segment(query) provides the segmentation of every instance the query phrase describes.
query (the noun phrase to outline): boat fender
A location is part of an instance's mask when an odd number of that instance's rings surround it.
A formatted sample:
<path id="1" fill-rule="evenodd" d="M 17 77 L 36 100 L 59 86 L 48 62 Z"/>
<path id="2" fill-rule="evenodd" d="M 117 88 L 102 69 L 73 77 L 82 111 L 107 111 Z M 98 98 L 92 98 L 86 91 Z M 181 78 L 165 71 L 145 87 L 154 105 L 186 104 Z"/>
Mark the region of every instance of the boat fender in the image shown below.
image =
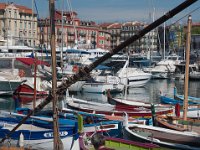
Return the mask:
<path id="1" fill-rule="evenodd" d="M 19 139 L 19 144 L 18 142 L 19 146 L 20 147 L 24 147 L 24 136 L 21 132 Z"/>
<path id="2" fill-rule="evenodd" d="M 72 71 L 74 72 L 78 72 L 79 69 L 77 65 L 74 65 Z"/>
<path id="3" fill-rule="evenodd" d="M 128 126 L 128 115 L 125 111 L 124 113 L 123 120 L 123 125 L 124 127 Z"/>
<path id="4" fill-rule="evenodd" d="M 22 69 L 20 69 L 18 73 L 18 74 L 21 78 L 24 77 L 25 77 L 25 71 Z"/>

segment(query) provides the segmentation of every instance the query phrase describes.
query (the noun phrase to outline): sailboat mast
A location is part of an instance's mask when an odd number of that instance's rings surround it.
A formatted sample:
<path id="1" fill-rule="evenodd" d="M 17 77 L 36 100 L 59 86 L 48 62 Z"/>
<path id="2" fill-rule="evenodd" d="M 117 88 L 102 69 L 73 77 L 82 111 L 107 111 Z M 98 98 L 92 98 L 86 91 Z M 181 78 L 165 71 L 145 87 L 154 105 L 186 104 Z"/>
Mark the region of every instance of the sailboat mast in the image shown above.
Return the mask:
<path id="1" fill-rule="evenodd" d="M 60 64 L 62 72 L 63 74 L 63 65 L 64 67 L 63 58 L 63 34 L 64 22 L 63 18 L 64 4 L 64 0 L 62 0 L 62 11 L 61 15 L 62 19 L 62 25 L 61 29 L 62 27 L 61 32 L 62 30 L 61 37 L 61 59 L 60 57 L 61 64 Z"/>
<path id="2" fill-rule="evenodd" d="M 164 33 L 163 40 L 164 41 L 163 48 L 163 58 L 165 61 L 165 57 L 166 45 L 166 35 L 165 37 L 166 33 L 166 28 L 165 30 L 166 26 L 166 23 L 164 21 L 164 25 L 163 30 L 164 28 L 163 35 Z"/>
<path id="3" fill-rule="evenodd" d="M 49 0 L 49 4 L 50 18 L 50 25 L 51 35 L 50 39 L 51 47 L 52 71 L 52 93 L 53 101 L 52 99 L 53 113 L 53 126 L 54 134 L 53 132 L 54 138 L 54 150 L 59 150 L 59 139 L 60 139 L 59 135 L 59 131 L 57 113 L 57 96 L 56 91 L 57 85 L 56 64 L 56 54 L 55 37 L 55 0 Z"/>
<path id="4" fill-rule="evenodd" d="M 183 115 L 183 119 L 186 120 L 187 120 L 187 116 L 188 104 L 188 89 L 189 73 L 189 69 L 190 55 L 190 51 L 191 35 L 191 25 L 192 19 L 190 15 L 189 14 L 188 21 L 187 33 L 186 46 L 186 58 L 185 73 L 185 78 L 184 93 L 184 100 Z"/>

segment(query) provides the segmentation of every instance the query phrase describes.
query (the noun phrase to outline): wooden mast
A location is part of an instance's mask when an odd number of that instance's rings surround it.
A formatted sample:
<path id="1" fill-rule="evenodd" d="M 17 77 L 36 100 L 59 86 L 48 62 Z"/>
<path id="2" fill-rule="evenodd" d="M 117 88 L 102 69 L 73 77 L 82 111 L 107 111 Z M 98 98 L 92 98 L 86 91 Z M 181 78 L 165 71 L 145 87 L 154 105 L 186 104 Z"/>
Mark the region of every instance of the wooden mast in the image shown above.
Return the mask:
<path id="1" fill-rule="evenodd" d="M 57 85 L 57 81 L 56 64 L 56 54 L 55 37 L 55 0 L 50 0 L 49 2 L 50 20 L 50 24 L 51 36 L 50 40 L 51 45 L 51 49 L 52 71 L 52 98 L 53 116 L 53 127 L 54 133 L 53 131 L 54 139 L 54 150 L 59 150 L 64 149 L 60 147 L 62 147 L 60 138 L 59 134 L 58 117 L 57 110 L 58 112 L 57 105 L 57 100 L 58 98 L 56 93 Z"/>
<path id="2" fill-rule="evenodd" d="M 77 81 L 84 77 L 88 75 L 90 71 L 91 71 L 95 68 L 100 64 L 115 54 L 116 54 L 121 50 L 127 46 L 134 42 L 145 35 L 146 34 L 153 29 L 157 27 L 180 12 L 194 3 L 198 1 L 196 0 L 187 0 L 185 1 L 170 11 L 163 16 L 158 19 L 133 36 L 128 39 L 124 42 L 119 45 L 114 49 L 97 60 L 88 66 L 87 66 L 83 68 L 76 74 L 64 81 L 63 82 L 57 89 L 57 94 L 59 94 L 59 96 L 63 96 L 64 93 L 68 87 Z M 43 108 L 53 100 L 53 95 L 50 93 L 46 99 L 41 103 L 33 110 L 29 112 L 26 117 L 25 117 L 3 138 L 2 139 L 0 142 L 1 143 L 2 143 L 13 134 L 13 132 L 19 128 L 33 113 L 36 113 L 43 109 Z"/>
<path id="3" fill-rule="evenodd" d="M 187 118 L 188 102 L 188 89 L 189 73 L 189 69 L 190 55 L 190 51 L 191 35 L 191 24 L 192 20 L 191 15 L 189 15 L 188 20 L 187 34 L 186 45 L 186 57 L 185 72 L 185 76 L 184 91 L 184 101 L 183 114 L 183 118 L 186 122 Z"/>

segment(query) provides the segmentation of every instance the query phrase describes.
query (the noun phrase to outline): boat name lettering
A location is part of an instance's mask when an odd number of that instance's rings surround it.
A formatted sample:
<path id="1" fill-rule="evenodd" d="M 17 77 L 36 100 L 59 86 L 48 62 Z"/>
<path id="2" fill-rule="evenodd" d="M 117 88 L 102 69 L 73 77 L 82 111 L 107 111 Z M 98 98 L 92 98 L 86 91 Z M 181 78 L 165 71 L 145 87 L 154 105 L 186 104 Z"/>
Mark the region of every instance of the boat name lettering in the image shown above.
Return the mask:
<path id="1" fill-rule="evenodd" d="M 47 132 L 49 133 L 44 133 L 44 137 L 53 137 L 53 132 Z M 59 134 L 61 137 L 64 136 L 68 135 L 68 132 L 66 131 L 61 131 L 63 132 L 59 132 Z"/>

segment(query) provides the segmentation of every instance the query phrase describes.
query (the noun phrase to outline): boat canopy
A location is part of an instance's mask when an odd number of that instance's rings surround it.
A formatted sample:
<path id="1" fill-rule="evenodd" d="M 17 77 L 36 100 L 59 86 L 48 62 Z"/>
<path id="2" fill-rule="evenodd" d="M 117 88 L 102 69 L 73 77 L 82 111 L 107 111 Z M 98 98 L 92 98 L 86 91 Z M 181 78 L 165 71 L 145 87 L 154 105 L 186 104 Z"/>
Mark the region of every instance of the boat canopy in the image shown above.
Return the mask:
<path id="1" fill-rule="evenodd" d="M 99 65 L 94 69 L 101 70 L 108 70 L 112 68 L 104 65 Z"/>
<path id="2" fill-rule="evenodd" d="M 76 49 L 67 49 L 66 52 L 69 53 L 82 54 L 89 54 L 91 53 L 84 50 Z"/>
<path id="3" fill-rule="evenodd" d="M 30 58 L 26 57 L 28 58 L 17 58 L 15 59 L 25 64 L 31 66 L 29 65 L 34 65 L 36 62 L 37 65 L 41 65 L 50 66 L 50 64 L 44 61 L 36 59 L 37 58 Z"/>

